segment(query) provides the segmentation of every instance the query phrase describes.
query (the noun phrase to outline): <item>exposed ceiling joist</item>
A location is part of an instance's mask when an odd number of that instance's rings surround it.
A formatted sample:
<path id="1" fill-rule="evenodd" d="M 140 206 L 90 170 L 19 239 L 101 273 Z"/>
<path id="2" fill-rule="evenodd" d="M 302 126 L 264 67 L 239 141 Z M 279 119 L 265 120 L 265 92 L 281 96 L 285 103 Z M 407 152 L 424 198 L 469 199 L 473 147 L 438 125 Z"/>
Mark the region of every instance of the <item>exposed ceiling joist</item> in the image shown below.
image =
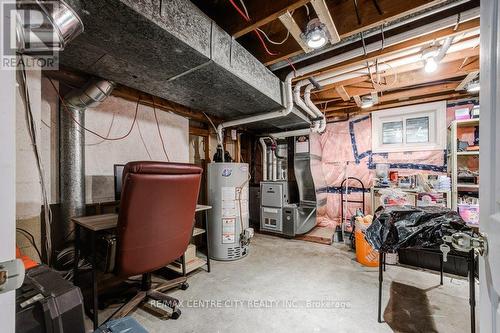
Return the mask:
<path id="1" fill-rule="evenodd" d="M 413 99 L 409 100 L 385 104 L 380 104 L 369 108 L 363 109 L 362 113 L 369 113 L 373 111 L 382 110 L 390 108 L 412 105 L 417 104 L 427 103 L 437 101 L 458 99 L 470 96 L 470 95 L 462 93 L 457 92 L 453 92 L 437 96 L 425 97 Z M 328 108 L 324 111 L 326 111 L 327 117 L 338 116 L 339 113 L 339 109 L 335 109 L 334 112 L 329 112 Z M 356 107 L 351 108 L 347 108 L 341 111 L 344 115 L 347 112 L 357 112 L 361 111 Z"/>
<path id="2" fill-rule="evenodd" d="M 473 71 L 466 76 L 455 89 L 456 91 L 465 90 L 468 83 L 472 81 L 479 75 L 479 71 Z"/>
<path id="3" fill-rule="evenodd" d="M 391 101 L 403 101 L 411 98 L 439 93 L 449 92 L 454 90 L 457 86 L 458 82 L 453 83 L 449 83 L 439 84 L 431 86 L 418 88 L 413 88 L 408 90 L 391 93 L 382 95 L 379 99 L 379 103 L 385 103 Z"/>
<path id="4" fill-rule="evenodd" d="M 454 36 L 478 29 L 479 27 L 479 18 L 463 22 L 456 27 L 449 27 L 415 38 L 387 47 L 383 50 L 374 51 L 366 55 L 360 56 L 354 58 L 335 65 L 329 66 L 323 69 L 309 73 L 307 76 L 316 76 L 327 73 L 334 70 L 338 70 L 347 69 L 354 65 L 361 65 L 369 61 L 374 61 L 378 58 L 385 56 L 391 55 L 423 45 L 424 45 L 433 41 L 442 39 L 450 36 Z M 301 77 L 294 79 L 297 80 L 303 79 L 305 77 Z"/>
<path id="5" fill-rule="evenodd" d="M 410 64 L 397 67 L 392 70 L 382 71 L 379 75 L 381 80 L 385 81 L 386 84 L 376 85 L 375 90 L 378 91 L 383 91 L 390 88 L 390 84 L 387 82 L 392 82 L 399 74 L 413 71 L 422 70 L 424 66 L 423 62 L 419 61 Z M 372 83 L 362 82 L 354 87 L 352 85 L 355 79 L 351 79 L 349 83 L 345 83 L 345 81 L 334 83 L 336 84 L 326 85 L 322 87 L 322 92 L 327 91 L 336 90 L 341 82 L 349 95 L 353 95 L 357 94 L 362 95 L 369 93 L 373 90 Z M 458 59 L 462 64 L 464 57 L 474 61 L 474 57 L 479 56 L 479 48 L 472 48 L 447 54 L 441 61 L 441 65 L 452 62 L 458 64 Z M 422 73 L 428 81 L 429 76 L 422 72 Z M 366 77 L 368 76 L 360 76 L 364 82 Z M 325 96 L 324 96 L 321 98 L 330 98 Z M 459 64 L 456 68 L 460 68 Z M 459 77 L 464 73 L 460 73 Z M 432 77 L 433 82 L 435 81 Z"/>
<path id="6" fill-rule="evenodd" d="M 342 1 L 326 0 L 327 5 L 340 38 L 343 39 L 360 33 L 360 32 L 368 30 L 396 20 L 415 12 L 421 11 L 445 1 L 441 0 L 432 1 L 428 0 L 399 1 L 389 0 L 378 0 L 379 5 L 383 10 L 383 15 L 379 14 L 375 6 L 371 4 L 365 4 L 359 7 L 362 18 L 362 23 L 358 24 L 355 10 L 353 5 L 353 1 Z M 279 52 L 281 53 L 270 60 L 261 59 L 266 66 L 274 64 L 301 53 L 293 52 Z"/>
<path id="7" fill-rule="evenodd" d="M 398 74 L 397 81 L 390 85 L 377 87 L 376 91 L 386 91 L 383 96 L 379 97 L 380 100 L 388 101 L 386 97 L 392 94 L 387 92 L 392 90 L 403 89 L 438 81 L 452 80 L 456 78 L 460 78 L 474 72 L 478 71 L 479 67 L 479 63 L 477 59 L 469 64 L 462 66 L 462 60 L 460 59 L 442 64 L 439 68 L 431 77 L 421 69 L 419 69 Z M 315 94 L 313 102 L 318 103 L 330 102 L 340 97 L 335 86 L 327 90 L 322 91 Z M 453 90 L 457 87 L 457 83 L 450 83 L 453 89 L 448 89 L 451 88 L 447 84 L 436 86 L 438 90 L 429 92 L 431 88 L 413 88 L 414 93 L 423 95 L 437 92 L 440 90 Z M 352 87 L 346 86 L 345 88 L 347 93 L 352 96 L 356 95 L 360 96 L 373 93 L 373 88 L 369 87 Z M 399 92 L 396 98 L 401 98 L 409 92 Z"/>
<path id="8" fill-rule="evenodd" d="M 319 19 L 326 27 L 329 33 L 329 37 L 330 43 L 334 44 L 340 41 L 340 37 L 336 27 L 329 9 L 325 1 L 326 0 L 312 0 L 311 3 Z"/>
<path id="9" fill-rule="evenodd" d="M 250 15 L 251 21 L 249 22 L 245 22 L 235 15 L 235 17 L 227 20 L 229 33 L 234 37 L 238 38 L 258 28 L 279 18 L 281 15 L 299 8 L 307 3 L 311 0 L 274 0 L 272 1 L 246 1 L 246 6 Z"/>
<path id="10" fill-rule="evenodd" d="M 350 99 L 350 97 L 346 90 L 344 86 L 338 86 L 340 87 L 336 87 L 335 89 L 337 93 L 342 99 L 344 101 L 349 101 Z"/>
<path id="11" fill-rule="evenodd" d="M 307 53 L 312 51 L 312 50 L 305 42 L 301 37 L 302 31 L 290 13 L 291 12 L 286 12 L 286 13 L 278 17 L 281 22 L 288 30 L 297 43 L 301 46 L 302 50 Z"/>

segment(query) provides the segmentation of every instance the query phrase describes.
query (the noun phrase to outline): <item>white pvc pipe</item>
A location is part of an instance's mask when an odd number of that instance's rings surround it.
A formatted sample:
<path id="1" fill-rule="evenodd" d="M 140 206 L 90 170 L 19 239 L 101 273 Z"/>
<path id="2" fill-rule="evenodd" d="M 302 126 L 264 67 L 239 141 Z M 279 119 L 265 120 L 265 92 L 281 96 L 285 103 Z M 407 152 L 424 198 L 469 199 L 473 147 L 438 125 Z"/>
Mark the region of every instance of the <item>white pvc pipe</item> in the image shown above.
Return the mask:
<path id="1" fill-rule="evenodd" d="M 319 110 L 313 102 L 312 102 L 310 97 L 312 88 L 314 87 L 312 83 L 310 83 L 306 88 L 304 94 L 304 100 L 307 106 L 316 113 L 320 115 L 321 115 L 322 119 L 318 122 L 319 126 L 317 132 L 321 134 L 326 128 L 326 118 L 324 114 Z"/>
<path id="2" fill-rule="evenodd" d="M 305 129 L 302 129 L 289 131 L 274 133 L 268 135 L 276 139 L 281 139 L 294 136 L 310 135 L 311 133 L 311 129 L 309 128 Z"/>
<path id="3" fill-rule="evenodd" d="M 218 136 L 222 139 L 222 132 L 224 128 L 234 127 L 238 125 L 252 123 L 256 122 L 275 118 L 284 117 L 291 113 L 293 109 L 293 104 L 292 80 L 295 76 L 293 71 L 286 76 L 285 82 L 285 98 L 286 108 L 282 110 L 278 111 L 260 114 L 253 116 L 226 122 L 219 124 L 217 128 Z"/>
<path id="4" fill-rule="evenodd" d="M 301 98 L 300 94 L 301 86 L 300 84 L 296 84 L 295 88 L 294 89 L 294 100 L 297 105 L 298 106 L 308 114 L 312 119 L 318 118 L 318 115 L 313 112 L 304 102 Z M 319 128 L 319 126 L 318 121 L 314 121 L 313 124 L 312 130 L 313 132 L 317 132 Z"/>
<path id="5" fill-rule="evenodd" d="M 222 132 L 224 128 L 281 117 L 288 115 L 293 109 L 293 93 L 291 84 L 292 78 L 305 75 L 320 69 L 338 64 L 342 62 L 365 54 L 364 48 L 359 48 L 313 64 L 299 69 L 288 74 L 285 80 L 285 98 L 286 108 L 280 111 L 267 113 L 227 122 L 222 123 L 217 127 L 218 136 L 222 138 Z M 431 31 L 439 30 L 446 27 L 455 25 L 457 21 L 457 16 L 451 16 L 443 19 L 402 33 L 385 39 L 384 46 L 387 47 L 418 36 L 427 34 Z M 461 22 L 467 21 L 479 17 L 479 8 L 475 8 L 470 10 L 460 13 L 460 18 Z M 378 41 L 366 46 L 366 52 L 369 53 L 381 49 L 382 45 L 382 41 Z M 310 114 L 315 112 L 302 101 L 304 107 L 304 111 Z M 307 82 L 301 84 L 299 88 L 307 84 Z M 301 101 L 300 96 L 297 100 Z"/>
<path id="6" fill-rule="evenodd" d="M 434 31 L 455 25 L 457 21 L 457 15 L 452 15 L 454 16 L 447 17 L 440 20 L 414 29 L 409 30 L 397 35 L 390 37 L 384 39 L 384 47 L 388 47 L 406 40 L 418 37 L 419 36 L 429 34 L 430 31 Z M 359 48 L 322 61 L 301 68 L 296 71 L 296 76 L 299 77 L 320 69 L 338 64 L 356 57 L 364 55 L 364 51 L 363 48 Z M 476 8 L 460 13 L 460 22 L 467 21 L 479 17 L 479 8 Z M 375 51 L 380 50 L 382 46 L 382 41 L 378 41 L 371 44 L 366 45 L 366 52 L 369 53 Z"/>
<path id="7" fill-rule="evenodd" d="M 263 137 L 259 139 L 259 140 L 262 150 L 262 177 L 263 181 L 266 181 L 267 179 L 267 146 L 265 142 L 265 138 Z"/>

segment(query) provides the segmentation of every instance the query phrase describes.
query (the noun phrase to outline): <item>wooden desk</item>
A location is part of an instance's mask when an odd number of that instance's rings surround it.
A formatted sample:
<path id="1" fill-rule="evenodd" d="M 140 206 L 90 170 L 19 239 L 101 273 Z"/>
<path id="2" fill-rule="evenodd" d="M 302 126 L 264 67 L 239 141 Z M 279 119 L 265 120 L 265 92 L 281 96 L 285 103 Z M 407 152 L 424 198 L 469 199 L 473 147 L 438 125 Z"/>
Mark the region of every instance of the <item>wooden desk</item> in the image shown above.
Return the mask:
<path id="1" fill-rule="evenodd" d="M 80 259 L 81 249 L 81 229 L 83 228 L 89 231 L 90 237 L 90 246 L 91 250 L 90 261 L 92 268 L 92 310 L 89 314 L 93 321 L 94 329 L 95 331 L 98 326 L 98 303 L 97 280 L 96 274 L 97 266 L 97 253 L 96 249 L 97 235 L 99 232 L 112 229 L 117 227 L 118 219 L 118 214 L 103 214 L 99 215 L 72 218 L 72 221 L 75 225 L 75 245 L 74 274 L 74 284 L 78 286 L 78 275 L 79 269 L 78 264 Z M 193 228 L 193 235 L 198 235 L 204 233 L 206 234 L 207 250 L 207 259 L 206 263 L 208 272 L 210 272 L 209 245 L 208 234 L 208 222 L 206 219 L 205 230 L 198 228 Z M 210 206 L 202 205 L 197 205 L 195 211 L 196 212 L 206 212 L 213 207 Z M 186 275 L 186 266 L 183 254 L 181 261 L 183 265 L 182 274 Z"/>

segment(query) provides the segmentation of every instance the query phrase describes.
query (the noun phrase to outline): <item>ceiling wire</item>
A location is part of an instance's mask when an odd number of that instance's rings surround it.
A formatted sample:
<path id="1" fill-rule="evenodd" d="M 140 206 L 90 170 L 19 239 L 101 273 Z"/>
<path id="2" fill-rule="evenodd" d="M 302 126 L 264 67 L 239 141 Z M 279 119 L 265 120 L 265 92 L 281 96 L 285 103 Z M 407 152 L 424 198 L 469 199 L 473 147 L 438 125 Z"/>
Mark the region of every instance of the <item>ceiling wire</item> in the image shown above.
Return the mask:
<path id="1" fill-rule="evenodd" d="M 59 92 L 51 78 L 49 78 L 49 82 L 50 82 L 54 90 L 58 96 L 61 103 L 63 107 L 63 110 L 69 114 L 71 119 L 82 129 L 104 140 L 109 141 L 116 141 L 124 139 L 129 136 L 133 129 L 136 122 L 140 101 L 140 96 L 138 99 L 136 105 L 134 118 L 132 124 L 130 128 L 126 134 L 119 137 L 113 138 L 106 137 L 94 131 L 87 128 L 82 124 L 75 119 L 72 113 L 69 109 L 64 99 Z"/>
<path id="2" fill-rule="evenodd" d="M 271 43 L 272 44 L 276 45 L 280 45 L 284 44 L 289 38 L 290 36 L 290 32 L 287 28 L 287 33 L 283 40 L 279 41 L 279 42 L 271 40 L 270 38 L 262 29 L 258 28 L 256 29 L 263 34 L 267 41 Z"/>
<path id="3" fill-rule="evenodd" d="M 154 96 L 152 96 L 153 107 L 154 115 L 157 127 L 158 132 L 161 142 L 162 148 L 166 158 L 167 162 L 170 162 L 170 159 L 166 150 L 165 145 L 161 131 L 160 126 L 157 115 L 156 111 L 156 107 L 155 100 Z"/>

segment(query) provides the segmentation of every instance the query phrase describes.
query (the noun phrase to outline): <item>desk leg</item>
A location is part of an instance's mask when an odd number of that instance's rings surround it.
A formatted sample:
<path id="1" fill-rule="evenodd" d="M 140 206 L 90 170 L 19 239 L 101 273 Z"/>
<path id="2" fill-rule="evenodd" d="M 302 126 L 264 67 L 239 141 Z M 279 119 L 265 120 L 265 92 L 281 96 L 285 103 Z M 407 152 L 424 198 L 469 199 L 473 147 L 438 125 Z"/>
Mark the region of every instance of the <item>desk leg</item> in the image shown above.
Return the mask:
<path id="1" fill-rule="evenodd" d="M 211 271 L 210 264 L 210 255 L 209 236 L 209 232 L 208 227 L 209 229 L 208 222 L 208 214 L 206 210 L 205 211 L 205 230 L 206 244 L 207 250 L 206 248 L 207 264 L 207 272 L 209 272 Z"/>
<path id="2" fill-rule="evenodd" d="M 92 294 L 93 310 L 92 308 L 93 322 L 94 330 L 96 330 L 98 326 L 98 302 L 97 279 L 97 275 L 96 273 L 97 269 L 96 265 L 97 261 L 96 244 L 96 232 L 90 232 L 91 236 L 91 256 L 92 264 L 91 262 L 92 268 Z"/>
<path id="3" fill-rule="evenodd" d="M 469 267 L 469 299 L 470 307 L 471 327 L 471 333 L 475 333 L 475 321 L 476 323 L 475 316 L 475 254 L 473 249 L 469 253 L 469 257 L 468 261 Z"/>
<path id="4" fill-rule="evenodd" d="M 443 285 L 443 281 L 444 265 L 444 261 L 443 254 L 440 254 L 440 285 Z"/>
<path id="5" fill-rule="evenodd" d="M 183 254 L 181 258 L 182 272 L 182 276 L 186 276 L 186 265 L 185 254 Z"/>
<path id="6" fill-rule="evenodd" d="M 382 294 L 383 274 L 383 269 L 385 264 L 384 259 L 384 255 L 381 251 L 379 254 L 379 282 L 378 301 L 378 322 L 382 324 L 382 315 L 381 311 L 382 305 Z"/>
<path id="7" fill-rule="evenodd" d="M 78 286 L 78 277 L 79 271 L 78 267 L 80 256 L 80 227 L 78 224 L 74 224 L 75 232 L 75 242 L 74 247 L 75 251 L 74 258 L 73 278 L 73 282 L 75 286 Z"/>

